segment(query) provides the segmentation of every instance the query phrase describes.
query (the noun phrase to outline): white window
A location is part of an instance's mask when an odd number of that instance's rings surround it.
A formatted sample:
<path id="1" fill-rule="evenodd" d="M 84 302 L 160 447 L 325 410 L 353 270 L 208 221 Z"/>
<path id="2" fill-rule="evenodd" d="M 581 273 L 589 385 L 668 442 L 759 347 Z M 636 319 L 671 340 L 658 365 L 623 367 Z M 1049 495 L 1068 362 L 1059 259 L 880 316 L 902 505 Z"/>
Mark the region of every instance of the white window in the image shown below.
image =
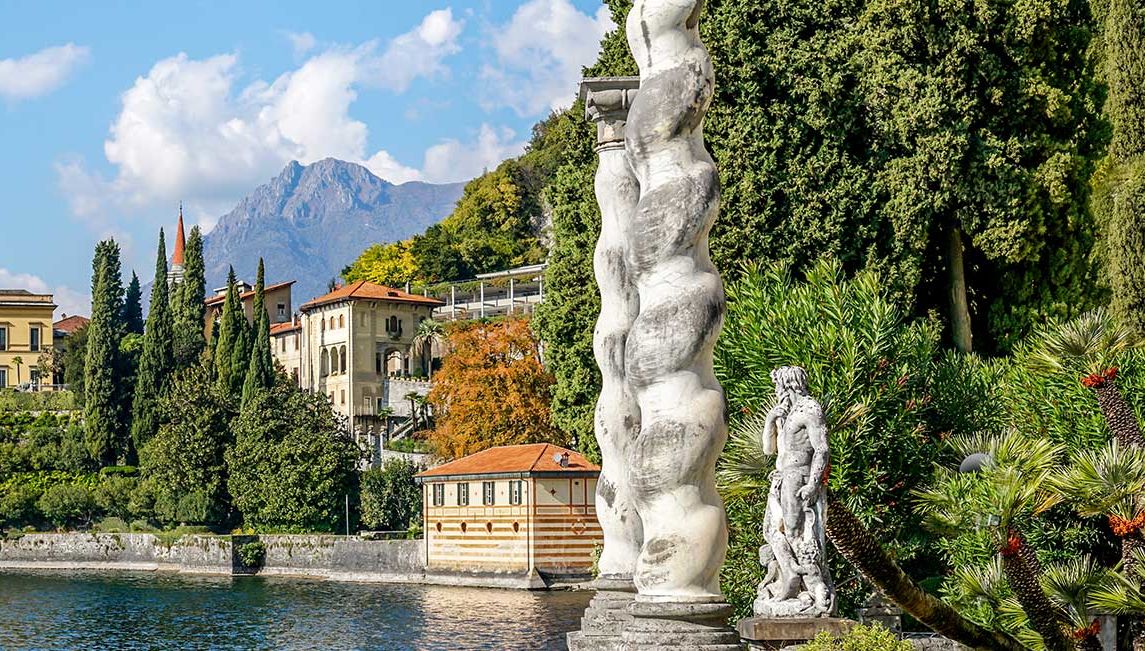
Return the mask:
<path id="1" fill-rule="evenodd" d="M 509 481 L 509 500 L 511 505 L 518 505 L 522 504 L 522 486 L 523 482 L 520 480 Z"/>
<path id="2" fill-rule="evenodd" d="M 491 481 L 483 482 L 483 504 L 488 506 L 489 505 L 495 505 L 495 482 Z"/>
<path id="3" fill-rule="evenodd" d="M 40 337 L 41 333 L 39 326 L 30 326 L 30 352 L 39 352 L 41 347 Z"/>
<path id="4" fill-rule="evenodd" d="M 277 303 L 277 317 L 286 317 L 286 307 L 285 303 Z"/>
<path id="5" fill-rule="evenodd" d="M 432 485 L 432 502 L 433 506 L 443 506 L 444 502 L 445 486 L 441 483 Z"/>
<path id="6" fill-rule="evenodd" d="M 0 368 L 0 388 L 6 388 L 8 385 L 8 370 L 5 368 Z"/>
<path id="7" fill-rule="evenodd" d="M 466 482 L 462 482 L 457 485 L 457 506 L 469 506 L 469 484 Z"/>
<path id="8" fill-rule="evenodd" d="M 30 381 L 33 386 L 39 387 L 40 383 L 40 371 L 37 369 L 30 369 Z"/>

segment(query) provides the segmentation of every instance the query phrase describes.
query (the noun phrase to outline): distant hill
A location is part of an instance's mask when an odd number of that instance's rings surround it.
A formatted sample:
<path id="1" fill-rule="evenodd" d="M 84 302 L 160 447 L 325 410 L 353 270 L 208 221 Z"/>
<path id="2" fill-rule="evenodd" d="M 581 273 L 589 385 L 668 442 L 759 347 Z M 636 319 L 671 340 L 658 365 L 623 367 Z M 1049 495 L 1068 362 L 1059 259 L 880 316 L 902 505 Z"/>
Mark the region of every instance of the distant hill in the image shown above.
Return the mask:
<path id="1" fill-rule="evenodd" d="M 204 240 L 207 292 L 224 285 L 229 264 L 234 266 L 238 278 L 254 283 L 259 256 L 265 259 L 268 283 L 294 279 L 293 302 L 295 309 L 310 298 L 325 293 L 328 281 L 336 276 L 370 244 L 403 239 L 424 231 L 448 215 L 462 194 L 464 183 L 438 185 L 418 182 L 394 185 L 379 178 L 360 165 L 329 158 L 305 166 L 293 161 L 275 178 L 255 190 L 222 218 Z"/>

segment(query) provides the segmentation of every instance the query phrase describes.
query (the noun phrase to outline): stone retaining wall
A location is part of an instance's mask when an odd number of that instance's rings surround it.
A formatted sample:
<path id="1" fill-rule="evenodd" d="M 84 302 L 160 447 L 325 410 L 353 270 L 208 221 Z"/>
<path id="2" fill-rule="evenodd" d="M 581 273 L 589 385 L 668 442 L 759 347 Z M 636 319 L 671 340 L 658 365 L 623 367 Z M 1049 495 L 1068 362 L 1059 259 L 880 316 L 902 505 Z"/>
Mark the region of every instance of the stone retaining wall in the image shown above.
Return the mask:
<path id="1" fill-rule="evenodd" d="M 80 533 L 48 534 L 27 534 L 15 540 L 0 540 L 0 568 L 173 570 L 191 573 L 231 574 L 232 569 L 232 552 L 230 540 L 224 537 L 189 535 L 168 543 L 152 534 L 130 533 Z"/>

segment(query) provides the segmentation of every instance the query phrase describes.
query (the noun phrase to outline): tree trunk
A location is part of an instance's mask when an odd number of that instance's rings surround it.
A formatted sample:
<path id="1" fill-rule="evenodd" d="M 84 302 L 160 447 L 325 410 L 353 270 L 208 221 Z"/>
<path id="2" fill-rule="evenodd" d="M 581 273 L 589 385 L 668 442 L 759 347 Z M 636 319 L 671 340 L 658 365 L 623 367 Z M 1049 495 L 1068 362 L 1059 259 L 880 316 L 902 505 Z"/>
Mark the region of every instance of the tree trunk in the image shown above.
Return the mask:
<path id="1" fill-rule="evenodd" d="M 1092 387 L 1096 395 L 1100 407 L 1108 427 L 1120 445 L 1127 448 L 1132 447 L 1145 448 L 1145 438 L 1142 433 L 1134 411 L 1128 404 L 1114 378 L 1108 378 Z"/>
<path id="2" fill-rule="evenodd" d="M 950 302 L 950 313 L 952 336 L 955 346 L 960 352 L 967 353 L 972 351 L 971 319 L 968 304 L 968 294 L 964 264 L 962 234 L 959 226 L 953 226 L 948 233 L 948 259 Z"/>
<path id="3" fill-rule="evenodd" d="M 905 611 L 936 632 L 971 648 L 980 650 L 1025 651 L 1025 647 L 1016 640 L 1003 633 L 986 629 L 962 617 L 951 606 L 922 590 L 887 554 L 876 539 L 848 509 L 828 491 L 826 528 L 831 541 L 844 557 L 870 582 Z"/>
<path id="4" fill-rule="evenodd" d="M 1006 578 L 1028 618 L 1032 629 L 1041 636 L 1048 651 L 1071 651 L 1075 646 L 1066 636 L 1064 628 L 1068 618 L 1046 595 L 1040 584 L 1038 572 L 1027 559 L 1032 552 L 1018 534 L 1011 532 L 1008 543 L 1001 553 L 1003 570 Z"/>

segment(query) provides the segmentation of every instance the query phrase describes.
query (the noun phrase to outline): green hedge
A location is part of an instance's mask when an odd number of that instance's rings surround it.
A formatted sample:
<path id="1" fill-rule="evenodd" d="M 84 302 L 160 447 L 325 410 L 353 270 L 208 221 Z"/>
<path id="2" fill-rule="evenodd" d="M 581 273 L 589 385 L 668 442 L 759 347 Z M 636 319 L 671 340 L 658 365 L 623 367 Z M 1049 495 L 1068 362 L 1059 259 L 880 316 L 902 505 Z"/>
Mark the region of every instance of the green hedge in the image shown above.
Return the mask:
<path id="1" fill-rule="evenodd" d="M 70 411 L 78 409 L 75 394 L 69 391 L 41 392 L 21 392 L 5 389 L 0 389 L 0 411 Z"/>

